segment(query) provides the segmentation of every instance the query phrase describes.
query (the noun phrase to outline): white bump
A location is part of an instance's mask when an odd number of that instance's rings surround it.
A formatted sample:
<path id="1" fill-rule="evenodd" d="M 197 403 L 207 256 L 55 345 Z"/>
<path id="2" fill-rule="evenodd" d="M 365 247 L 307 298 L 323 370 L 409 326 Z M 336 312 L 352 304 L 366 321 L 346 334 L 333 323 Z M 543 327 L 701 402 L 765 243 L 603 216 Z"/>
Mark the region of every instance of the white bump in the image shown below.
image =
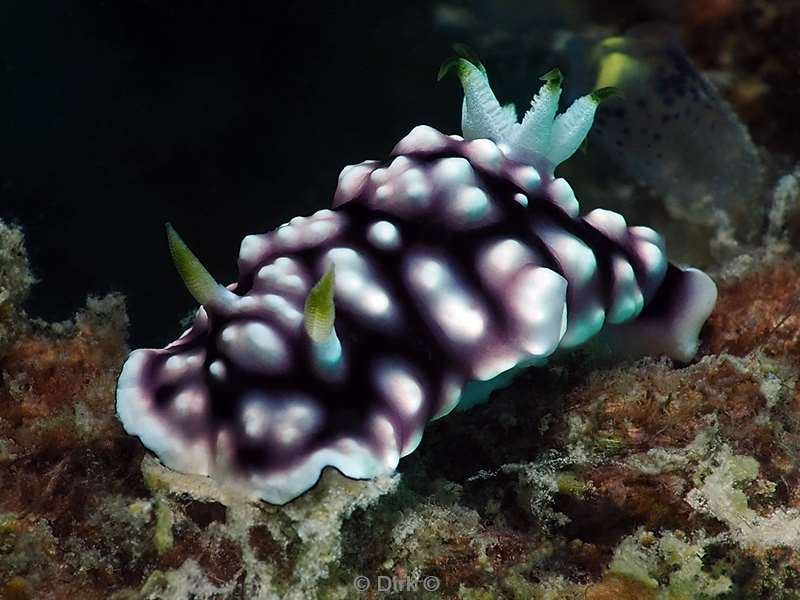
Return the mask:
<path id="1" fill-rule="evenodd" d="M 416 152 L 433 152 L 438 151 L 446 147 L 446 138 L 438 131 L 433 128 L 426 125 L 420 125 L 415 127 L 398 143 L 392 154 L 400 154 Z"/>
<path id="2" fill-rule="evenodd" d="M 491 217 L 492 207 L 488 197 L 484 191 L 477 187 L 471 186 L 459 188 L 453 197 L 446 202 L 445 210 L 449 217 L 455 220 L 458 225 L 470 225 L 481 224 L 485 222 L 487 217 Z"/>
<path id="3" fill-rule="evenodd" d="M 376 440 L 382 448 L 381 457 L 383 465 L 389 470 L 394 470 L 399 462 L 399 455 L 397 437 L 394 427 L 389 420 L 384 417 L 374 417 L 372 421 L 371 429 Z"/>
<path id="4" fill-rule="evenodd" d="M 375 192 L 375 199 L 380 202 L 384 202 L 389 199 L 392 193 L 392 186 L 389 184 L 385 184 L 378 187 Z"/>
<path id="5" fill-rule="evenodd" d="M 197 352 L 190 355 L 186 357 L 186 364 L 188 368 L 197 368 L 201 366 L 204 360 L 204 352 Z"/>
<path id="6" fill-rule="evenodd" d="M 205 398 L 202 392 L 196 389 L 189 389 L 180 392 L 174 399 L 174 407 L 177 413 L 186 417 L 199 415 L 203 413 L 206 405 Z"/>
<path id="7" fill-rule="evenodd" d="M 440 418 L 450 413 L 458 404 L 461 395 L 463 382 L 457 377 L 450 375 L 445 378 L 442 386 L 441 397 L 439 404 L 440 407 L 437 413 L 433 416 L 432 420 Z"/>
<path id="8" fill-rule="evenodd" d="M 630 242 L 630 246 L 632 251 L 639 260 L 644 271 L 643 293 L 646 300 L 649 300 L 662 280 L 666 272 L 667 266 L 667 261 L 663 249 L 655 244 L 640 237 L 634 237 Z"/>
<path id="9" fill-rule="evenodd" d="M 264 290 L 303 294 L 307 292 L 308 285 L 304 278 L 300 275 L 302 271 L 299 265 L 293 260 L 286 257 L 279 257 L 271 264 L 263 266 L 257 273 L 257 282 L 256 290 Z"/>
<path id="10" fill-rule="evenodd" d="M 267 433 L 270 423 L 270 410 L 267 398 L 259 395 L 251 398 L 246 401 L 242 409 L 241 417 L 244 427 L 245 434 L 251 438 L 261 438 Z"/>
<path id="11" fill-rule="evenodd" d="M 239 260 L 246 263 L 255 263 L 268 251 L 269 243 L 266 235 L 249 235 L 244 237 L 241 243 L 239 255 Z"/>
<path id="12" fill-rule="evenodd" d="M 224 329 L 221 335 L 222 350 L 233 360 L 246 368 L 269 373 L 285 371 L 289 366 L 290 359 L 288 350 L 284 342 L 271 327 L 259 322 L 249 322 L 243 325 L 238 324 L 230 325 Z"/>
<path id="13" fill-rule="evenodd" d="M 549 190 L 551 197 L 555 203 L 563 209 L 569 216 L 577 217 L 579 213 L 579 205 L 574 192 L 568 182 L 564 178 L 559 178 L 554 180 L 550 183 Z"/>
<path id="14" fill-rule="evenodd" d="M 301 234 L 304 242 L 310 245 L 318 244 L 329 240 L 340 231 L 341 225 L 338 219 L 326 218 L 320 218 L 312 217 L 301 230 Z"/>
<path id="15" fill-rule="evenodd" d="M 430 187 L 424 175 L 420 169 L 414 168 L 410 168 L 398 178 L 398 186 L 405 199 L 417 207 L 425 207 L 430 197 L 431 191 Z"/>
<path id="16" fill-rule="evenodd" d="M 286 272 L 293 270 L 297 268 L 296 262 L 288 257 L 282 256 L 275 259 L 274 264 L 279 270 Z"/>
<path id="17" fill-rule="evenodd" d="M 478 342 L 487 328 L 485 312 L 476 295 L 470 293 L 458 282 L 453 274 L 438 260 L 429 256 L 412 254 L 406 265 L 406 277 L 421 309 L 442 331 L 452 342 L 458 344 Z"/>
<path id="18" fill-rule="evenodd" d="M 619 254 L 615 254 L 612 259 L 613 277 L 613 300 L 607 318 L 610 323 L 617 324 L 628 320 L 636 316 L 642 309 L 644 300 L 642 293 L 637 284 L 633 268 L 629 262 Z"/>
<path id="19" fill-rule="evenodd" d="M 488 139 L 478 139 L 466 143 L 466 153 L 473 163 L 489 171 L 496 171 L 502 163 L 503 158 L 503 154 L 494 142 Z"/>
<path id="20" fill-rule="evenodd" d="M 278 241 L 285 245 L 295 245 L 299 240 L 299 232 L 295 226 L 289 224 L 282 226 L 276 231 L 275 236 Z"/>
<path id="21" fill-rule="evenodd" d="M 221 334 L 221 338 L 224 343 L 233 343 L 237 339 L 240 334 L 239 327 L 237 326 L 228 326 L 223 330 Z"/>
<path id="22" fill-rule="evenodd" d="M 653 244 L 648 242 L 644 242 L 637 245 L 637 252 L 640 257 L 647 266 L 648 271 L 651 270 L 655 270 L 659 264 L 663 261 L 663 254 L 659 248 Z"/>
<path id="23" fill-rule="evenodd" d="M 665 251 L 665 246 L 663 237 L 650 227 L 642 226 L 634 226 L 629 228 L 630 233 L 635 236 L 646 240 L 657 246 L 660 250 Z"/>
<path id="24" fill-rule="evenodd" d="M 261 323 L 247 323 L 243 329 L 243 333 L 252 343 L 255 348 L 271 355 L 276 354 L 281 354 L 284 350 L 283 345 L 281 340 L 270 327 Z"/>
<path id="25" fill-rule="evenodd" d="M 229 426 L 226 426 L 219 431 L 215 442 L 214 461 L 215 465 L 213 470 L 217 471 L 221 466 L 232 465 L 234 460 L 236 446 L 235 441 L 236 437 Z"/>
<path id="26" fill-rule="evenodd" d="M 507 280 L 518 272 L 526 264 L 534 262 L 541 262 L 539 255 L 518 240 L 510 238 L 490 243 L 479 253 L 477 268 L 484 281 L 496 291 L 500 291 Z"/>
<path id="27" fill-rule="evenodd" d="M 423 435 L 423 428 L 415 429 L 411 436 L 410 435 L 401 452 L 401 457 L 407 456 L 416 450 L 421 442 Z"/>
<path id="28" fill-rule="evenodd" d="M 516 318 L 523 349 L 529 354 L 538 357 L 548 356 L 556 349 L 566 330 L 566 303 L 567 281 L 557 273 L 549 269 L 541 267 L 524 268 L 516 278 L 508 293 L 510 313 Z"/>
<path id="29" fill-rule="evenodd" d="M 388 313 L 391 308 L 391 303 L 389 298 L 384 291 L 373 286 L 370 286 L 365 290 L 361 304 L 364 308 L 366 312 L 373 316 L 379 317 Z"/>
<path id="30" fill-rule="evenodd" d="M 337 305 L 341 303 L 382 327 L 398 325 L 398 314 L 388 294 L 381 284 L 374 271 L 363 257 L 358 255 L 352 248 L 339 247 L 330 250 L 327 254 L 327 261 L 323 261 L 321 271 L 327 270 L 327 262 L 333 262 L 336 266 L 335 291 Z"/>
<path id="31" fill-rule="evenodd" d="M 584 218 L 584 220 L 607 237 L 619 243 L 624 243 L 628 234 L 626 221 L 623 216 L 615 212 L 603 209 L 596 209 L 589 212 Z"/>
<path id="32" fill-rule="evenodd" d="M 571 285 L 581 286 L 587 283 L 595 273 L 597 268 L 597 262 L 593 251 L 584 241 L 555 227 L 548 225 L 542 225 L 535 228 L 540 237 L 554 254 L 561 265 Z"/>
<path id="33" fill-rule="evenodd" d="M 397 227 L 388 221 L 378 221 L 369 227 L 367 234 L 367 239 L 376 247 L 386 250 L 393 250 L 398 248 L 401 244 L 400 235 Z"/>
<path id="34" fill-rule="evenodd" d="M 337 189 L 335 193 L 333 205 L 335 207 L 351 200 L 360 193 L 363 188 L 369 174 L 376 167 L 377 161 L 365 161 L 364 163 L 346 166 L 340 173 Z"/>
<path id="35" fill-rule="evenodd" d="M 409 269 L 410 273 L 409 275 L 413 283 L 418 287 L 424 290 L 430 291 L 434 290 L 443 284 L 446 276 L 445 270 L 443 266 L 440 262 L 432 258 L 422 257 L 413 262 Z"/>
<path id="36" fill-rule="evenodd" d="M 241 419 L 246 433 L 249 437 L 270 440 L 284 446 L 291 446 L 306 439 L 318 429 L 322 421 L 322 413 L 316 403 L 308 397 L 303 395 L 289 395 L 280 397 L 268 396 L 256 392 L 247 398 L 242 408 Z"/>
<path id="37" fill-rule="evenodd" d="M 396 313 L 389 297 L 384 290 L 373 283 L 364 286 L 363 294 L 355 305 L 368 317 L 382 321 L 386 321 L 395 319 Z"/>
<path id="38" fill-rule="evenodd" d="M 593 287 L 596 281 L 597 263 L 594 253 L 582 240 L 554 226 L 542 223 L 533 225 L 534 230 L 551 251 L 557 260 L 563 275 L 568 281 L 572 297 L 581 299 L 579 309 L 571 307 L 567 332 L 559 345 L 563 348 L 570 348 L 582 343 L 598 332 L 603 325 L 605 312 L 596 291 Z"/>
<path id="39" fill-rule="evenodd" d="M 650 300 L 663 280 L 667 270 L 667 262 L 663 238 L 650 228 L 638 226 L 629 228 L 628 248 L 630 252 L 638 261 L 634 261 L 638 275 L 642 278 L 641 289 L 645 302 Z M 639 272 L 640 268 L 644 272 Z"/>
<path id="40" fill-rule="evenodd" d="M 388 168 L 390 174 L 395 175 L 395 176 L 404 171 L 412 167 L 412 161 L 408 157 L 404 156 L 398 156 L 393 159 Z"/>
<path id="41" fill-rule="evenodd" d="M 375 185 L 379 186 L 387 182 L 389 176 L 388 171 L 386 168 L 381 167 L 373 171 L 370 176 L 370 181 Z"/>
<path id="42" fill-rule="evenodd" d="M 273 435 L 278 442 L 286 446 L 293 445 L 305 439 L 318 429 L 322 421 L 321 411 L 313 401 L 304 396 L 291 396 L 284 400 L 283 406 L 273 413 Z"/>
<path id="43" fill-rule="evenodd" d="M 237 297 L 236 304 L 236 311 L 246 312 L 254 310 L 258 306 L 258 302 L 256 298 L 251 295 L 241 297 Z"/>
<path id="44" fill-rule="evenodd" d="M 488 381 L 508 371 L 519 364 L 524 355 L 515 347 L 504 346 L 489 353 L 479 356 L 479 360 L 472 366 L 473 378 L 482 381 Z"/>
<path id="45" fill-rule="evenodd" d="M 303 314 L 298 310 L 283 297 L 275 294 L 265 294 L 262 299 L 262 306 L 270 312 L 285 327 L 292 329 L 302 324 Z"/>
<path id="46" fill-rule="evenodd" d="M 288 275 L 282 279 L 280 283 L 280 287 L 287 290 L 297 292 L 305 292 L 305 285 L 303 281 L 299 276 L 295 275 Z"/>
<path id="47" fill-rule="evenodd" d="M 336 291 L 340 294 L 346 297 L 351 297 L 361 292 L 365 286 L 363 274 L 355 270 L 349 270 L 339 269 L 335 281 Z"/>
<path id="48" fill-rule="evenodd" d="M 513 181 L 527 192 L 532 192 L 538 189 L 541 184 L 541 177 L 538 171 L 532 166 L 526 165 L 513 170 L 511 174 L 511 177 Z"/>
<path id="49" fill-rule="evenodd" d="M 459 185 L 465 185 L 474 183 L 474 175 L 473 168 L 466 159 L 459 157 L 448 158 L 440 159 L 433 168 L 432 175 L 438 185 L 444 188 L 450 188 Z"/>
<path id="50" fill-rule="evenodd" d="M 442 295 L 434 309 L 436 319 L 451 339 L 458 342 L 474 343 L 482 337 L 486 328 L 486 319 L 478 304 L 465 294 L 454 292 Z"/>
<path id="51" fill-rule="evenodd" d="M 514 200 L 524 207 L 528 207 L 528 197 L 524 194 L 520 193 L 516 193 L 514 196 Z"/>
<path id="52" fill-rule="evenodd" d="M 276 268 L 272 265 L 267 265 L 260 268 L 256 276 L 260 280 L 268 282 L 275 279 L 278 273 Z"/>
<path id="53" fill-rule="evenodd" d="M 422 406 L 424 398 L 420 384 L 407 368 L 396 363 L 387 361 L 376 366 L 377 380 L 377 386 L 386 399 L 394 409 L 399 410 L 403 416 L 408 417 L 416 416 Z"/>
<path id="54" fill-rule="evenodd" d="M 182 356 L 174 355 L 167 359 L 164 365 L 164 368 L 167 374 L 173 377 L 179 377 L 185 373 L 187 365 L 185 360 Z"/>
<path id="55" fill-rule="evenodd" d="M 405 197 L 416 205 L 422 207 L 427 206 L 428 200 L 430 197 L 431 191 L 427 182 L 423 180 L 419 180 L 408 185 L 405 190 Z"/>
<path id="56" fill-rule="evenodd" d="M 208 369 L 211 375 L 218 380 L 224 380 L 227 374 L 227 370 L 224 364 L 221 360 L 217 359 L 212 362 L 209 366 Z"/>

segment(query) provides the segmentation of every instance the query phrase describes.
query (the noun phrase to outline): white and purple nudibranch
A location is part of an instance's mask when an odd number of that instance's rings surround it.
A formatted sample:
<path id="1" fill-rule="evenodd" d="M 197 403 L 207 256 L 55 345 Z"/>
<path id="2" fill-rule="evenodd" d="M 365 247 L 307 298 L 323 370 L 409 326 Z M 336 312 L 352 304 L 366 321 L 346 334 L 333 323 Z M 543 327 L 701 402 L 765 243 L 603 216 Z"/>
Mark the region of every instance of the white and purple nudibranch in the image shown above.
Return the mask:
<path id="1" fill-rule="evenodd" d="M 119 378 L 116 408 L 123 426 L 172 469 L 238 482 L 266 502 L 285 503 L 312 487 L 328 465 L 351 478 L 371 478 L 395 471 L 399 460 L 418 446 L 427 422 L 480 401 L 524 366 L 540 365 L 557 350 L 576 347 L 604 329 L 629 349 L 689 361 L 698 348 L 698 334 L 716 302 L 716 286 L 705 273 L 668 264 L 662 237 L 648 227 L 629 226 L 620 214 L 598 208 L 583 216 L 570 184 L 554 175 L 555 168 L 578 149 L 589 130 L 604 89 L 578 99 L 562 114 L 556 115 L 562 86 L 559 72 L 550 72 L 520 124 L 512 107 L 498 104 L 481 63 L 458 57 L 445 65 L 457 72 L 464 89 L 462 137 L 419 125 L 397 144 L 388 161 L 368 161 L 343 169 L 331 209 L 294 219 L 270 233 L 245 236 L 240 249 L 238 282 L 225 287 L 216 283 L 170 227 L 169 237 L 173 258 L 190 291 L 201 305 L 191 328 L 164 349 L 139 349 L 130 354 Z"/>

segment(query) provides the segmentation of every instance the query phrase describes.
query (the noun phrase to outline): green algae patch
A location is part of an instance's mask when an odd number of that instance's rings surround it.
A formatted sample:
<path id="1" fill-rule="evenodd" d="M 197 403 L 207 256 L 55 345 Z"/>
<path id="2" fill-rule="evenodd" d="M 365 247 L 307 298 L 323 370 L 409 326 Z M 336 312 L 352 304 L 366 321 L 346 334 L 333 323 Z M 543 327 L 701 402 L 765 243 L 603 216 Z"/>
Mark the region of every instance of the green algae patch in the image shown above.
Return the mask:
<path id="1" fill-rule="evenodd" d="M 162 501 L 158 503 L 155 513 L 156 519 L 153 539 L 156 549 L 159 554 L 163 554 L 172 548 L 174 544 L 174 538 L 172 529 L 174 524 L 174 515 L 167 503 Z"/>

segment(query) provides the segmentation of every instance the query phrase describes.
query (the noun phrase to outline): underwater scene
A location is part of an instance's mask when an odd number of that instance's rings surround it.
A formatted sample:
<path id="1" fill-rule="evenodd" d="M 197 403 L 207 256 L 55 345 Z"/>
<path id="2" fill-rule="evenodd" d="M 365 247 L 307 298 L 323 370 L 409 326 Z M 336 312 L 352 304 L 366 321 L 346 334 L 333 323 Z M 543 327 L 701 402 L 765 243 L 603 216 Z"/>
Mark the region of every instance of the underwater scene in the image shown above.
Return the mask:
<path id="1" fill-rule="evenodd" d="M 0 600 L 400 600 L 665 600 L 800 599 L 800 0 L 479 1 L 197 2 L 33 0 L 0 5 Z"/>

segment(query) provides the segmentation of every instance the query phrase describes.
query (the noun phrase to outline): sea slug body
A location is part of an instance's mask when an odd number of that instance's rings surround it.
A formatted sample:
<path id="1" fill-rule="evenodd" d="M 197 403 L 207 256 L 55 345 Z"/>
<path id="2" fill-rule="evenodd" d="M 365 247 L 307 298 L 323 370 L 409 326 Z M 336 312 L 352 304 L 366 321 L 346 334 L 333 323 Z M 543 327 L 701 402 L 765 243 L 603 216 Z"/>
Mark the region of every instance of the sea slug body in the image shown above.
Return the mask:
<path id="1" fill-rule="evenodd" d="M 341 173 L 332 209 L 296 218 L 271 233 L 247 236 L 241 244 L 238 282 L 222 288 L 201 268 L 172 230 L 169 237 L 177 266 L 201 306 L 191 328 L 166 348 L 135 350 L 124 365 L 117 391 L 117 413 L 125 428 L 175 470 L 235 480 L 269 503 L 285 503 L 312 487 L 328 465 L 353 478 L 370 478 L 394 471 L 400 459 L 418 447 L 426 423 L 483 396 L 525 366 L 541 364 L 558 349 L 573 348 L 605 329 L 637 350 L 665 354 L 683 362 L 694 355 L 700 330 L 716 300 L 716 286 L 705 273 L 668 264 L 663 239 L 649 227 L 630 227 L 619 213 L 596 209 L 581 218 L 577 198 L 567 182 L 554 176 L 554 169 L 581 145 L 606 89 L 578 99 L 565 113 L 556 116 L 562 81 L 557 71 L 549 73 L 520 124 L 513 109 L 497 103 L 481 63 L 461 57 L 445 65 L 456 71 L 464 87 L 463 136 L 447 136 L 428 126 L 417 126 L 396 145 L 387 162 L 369 161 L 346 167 Z"/>

